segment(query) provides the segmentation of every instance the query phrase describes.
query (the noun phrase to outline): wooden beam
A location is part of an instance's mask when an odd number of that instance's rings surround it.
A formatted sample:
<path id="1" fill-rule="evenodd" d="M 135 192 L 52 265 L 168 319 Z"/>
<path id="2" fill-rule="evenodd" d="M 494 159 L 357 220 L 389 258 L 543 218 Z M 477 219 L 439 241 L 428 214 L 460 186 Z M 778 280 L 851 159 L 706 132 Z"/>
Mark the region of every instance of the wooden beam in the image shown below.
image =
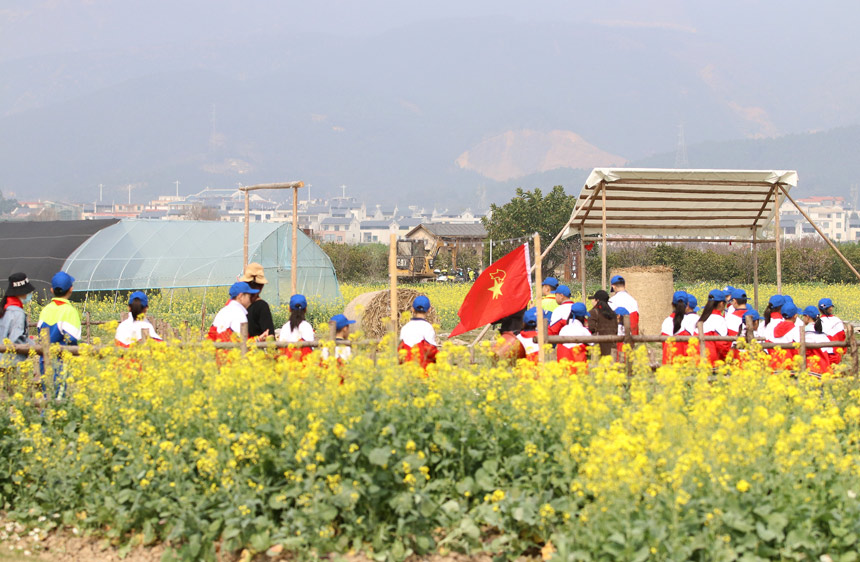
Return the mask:
<path id="1" fill-rule="evenodd" d="M 711 186 L 746 187 L 750 186 L 771 188 L 774 184 L 772 182 L 762 181 L 736 180 L 681 180 L 665 179 L 624 178 L 606 182 L 610 189 L 616 185 L 622 186 L 630 184 L 635 185 L 688 185 L 693 186 L 698 185 Z"/>
<path id="2" fill-rule="evenodd" d="M 744 196 L 748 197 L 759 194 L 759 192 L 739 189 L 735 191 L 723 189 L 690 189 L 666 187 L 665 188 L 657 187 L 614 185 L 608 185 L 607 190 L 615 192 L 632 192 L 655 193 L 687 194 L 692 195 L 722 195 L 720 196 L 735 195 Z M 763 196 L 768 192 L 762 191 L 759 195 Z M 753 186 L 738 186 L 741 187 L 755 187 Z"/>
<path id="3" fill-rule="evenodd" d="M 586 290 L 586 264 L 584 228 L 581 225 L 580 230 L 580 257 L 579 272 L 581 283 L 581 288 L 583 303 L 585 300 L 587 295 Z"/>
<path id="4" fill-rule="evenodd" d="M 271 189 L 300 188 L 304 186 L 303 181 L 295 181 L 291 182 L 263 184 L 259 184 L 251 186 L 242 186 L 238 188 L 239 191 L 243 191 L 245 192 L 258 190 Z"/>
<path id="5" fill-rule="evenodd" d="M 538 363 L 544 363 L 544 321 L 542 303 L 541 286 L 537 286 L 536 306 L 537 318 L 537 334 L 539 347 L 538 354 Z M 536 258 L 535 261 L 537 285 L 542 279 L 542 262 L 541 253 L 540 234 L 534 233 L 534 242 Z"/>
<path id="6" fill-rule="evenodd" d="M 585 222 L 588 218 L 590 214 L 597 197 L 593 198 L 580 222 L 580 225 L 583 226 Z M 601 182 L 598 186 L 596 190 L 593 192 L 595 195 L 599 193 L 603 193 L 603 188 L 606 182 Z"/>
<path id="7" fill-rule="evenodd" d="M 639 196 L 627 195 L 613 195 L 611 194 L 607 196 L 607 201 L 648 201 L 671 202 L 719 203 L 745 203 L 757 205 L 761 199 L 761 196 L 754 199 L 743 199 L 739 200 L 736 195 L 729 197 L 710 197 L 706 198 L 698 197 L 652 197 L 647 194 Z M 580 200 L 586 200 L 591 196 L 582 194 L 579 197 Z M 741 194 L 737 194 L 749 196 L 751 194 Z"/>
<path id="8" fill-rule="evenodd" d="M 693 238 L 665 238 L 629 237 L 612 237 L 607 239 L 607 243 L 620 242 L 650 242 L 673 243 L 737 243 L 737 244 L 752 243 L 754 240 L 744 239 L 722 238 L 713 239 Z M 761 244 L 773 244 L 774 240 L 757 241 Z"/>
<path id="9" fill-rule="evenodd" d="M 684 230 L 694 232 L 701 229 L 701 225 L 692 224 L 688 225 L 641 225 L 620 223 L 620 224 L 613 223 L 608 226 L 614 229 L 625 228 L 635 230 Z M 708 224 L 707 229 L 729 229 L 748 228 L 748 225 L 742 224 Z M 582 225 L 588 228 L 597 228 L 602 225 L 594 218 L 591 223 Z"/>
<path id="10" fill-rule="evenodd" d="M 753 215 L 743 216 L 733 216 L 729 217 L 723 216 L 694 216 L 690 217 L 668 216 L 641 216 L 642 212 L 655 210 L 653 209 L 643 209 L 639 210 L 633 209 L 625 209 L 624 212 L 639 213 L 636 215 L 626 215 L 622 216 L 615 214 L 608 218 L 609 221 L 620 220 L 651 221 L 673 221 L 684 220 L 693 222 L 704 221 L 718 221 L 722 222 L 729 221 L 744 221 L 753 220 L 757 217 Z M 735 226 L 748 226 L 744 224 Z"/>
<path id="11" fill-rule="evenodd" d="M 753 223 L 753 229 L 757 228 L 757 223 L 760 218 L 767 207 L 773 194 L 773 190 L 777 187 L 775 186 L 768 194 L 760 208 L 757 217 Z"/>
<path id="12" fill-rule="evenodd" d="M 821 230 L 817 225 L 795 201 L 788 193 L 787 189 L 781 185 L 779 186 L 785 196 L 798 210 L 802 215 L 835 252 L 851 271 L 860 279 L 860 274 L 857 270 L 847 259 L 838 248 Z"/>
<path id="13" fill-rule="evenodd" d="M 774 205 L 775 209 L 774 218 L 774 238 L 776 242 L 775 247 L 776 260 L 777 294 L 781 294 L 782 277 L 781 266 L 781 247 L 780 242 L 781 236 L 779 216 L 779 204 L 778 197 L 779 193 L 775 191 L 774 194 Z"/>
<path id="14" fill-rule="evenodd" d="M 757 310 L 759 306 L 759 300 L 758 296 L 759 292 L 759 274 L 758 251 L 758 246 L 760 243 L 757 239 L 757 229 L 753 227 L 752 253 L 753 257 L 754 290 L 754 306 Z"/>
<path id="15" fill-rule="evenodd" d="M 640 207 L 632 206 L 616 206 L 614 207 L 610 205 L 606 208 L 608 212 L 631 212 L 652 211 L 665 212 L 688 213 L 697 213 L 701 211 L 701 206 L 690 206 L 684 207 L 680 206 L 672 207 L 652 207 L 644 206 Z M 744 208 L 720 209 L 720 213 L 756 213 L 759 209 L 757 201 L 754 208 Z M 646 203 L 651 201 L 643 198 L 642 202 Z"/>

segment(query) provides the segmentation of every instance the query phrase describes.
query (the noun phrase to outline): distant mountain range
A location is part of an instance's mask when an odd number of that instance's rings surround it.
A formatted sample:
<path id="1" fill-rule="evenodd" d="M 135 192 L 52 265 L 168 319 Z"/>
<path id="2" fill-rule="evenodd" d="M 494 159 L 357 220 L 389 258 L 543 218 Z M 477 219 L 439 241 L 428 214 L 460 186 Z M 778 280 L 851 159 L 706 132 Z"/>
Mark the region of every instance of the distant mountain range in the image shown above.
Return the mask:
<path id="1" fill-rule="evenodd" d="M 8 60 L 0 64 L 0 189 L 21 199 L 32 197 L 93 201 L 103 183 L 106 200 L 126 201 L 129 183 L 133 202 L 173 192 L 178 179 L 183 194 L 216 187 L 299 179 L 313 185 L 315 195 L 334 195 L 342 184 L 360 200 L 459 208 L 507 201 L 517 186 L 548 188 L 558 183 L 575 192 L 592 166 L 673 166 L 679 123 L 685 123 L 690 167 L 798 168 L 804 191 L 845 194 L 857 175 L 860 126 L 753 140 L 731 140 L 777 133 L 766 108 L 743 102 L 742 80 L 720 81 L 721 72 L 732 62 L 713 49 L 710 38 L 674 29 L 622 28 L 570 23 L 513 24 L 507 20 L 487 19 L 426 22 L 363 38 L 298 33 L 288 37 L 244 38 L 228 42 L 197 41 L 184 45 L 122 51 L 94 51 Z M 737 66 L 734 77 L 752 70 Z M 793 84 L 801 94 L 807 85 Z"/>

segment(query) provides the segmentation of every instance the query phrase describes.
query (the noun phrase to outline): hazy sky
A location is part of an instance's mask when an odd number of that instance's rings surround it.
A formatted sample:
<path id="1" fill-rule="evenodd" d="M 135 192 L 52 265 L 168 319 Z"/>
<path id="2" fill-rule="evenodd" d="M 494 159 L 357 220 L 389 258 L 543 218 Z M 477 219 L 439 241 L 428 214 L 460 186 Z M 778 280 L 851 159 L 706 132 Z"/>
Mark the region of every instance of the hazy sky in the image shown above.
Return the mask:
<path id="1" fill-rule="evenodd" d="M 0 60 L 70 50 L 151 46 L 207 38 L 228 38 L 236 35 L 312 32 L 352 35 L 373 34 L 418 21 L 434 19 L 500 16 L 522 21 L 573 21 L 632 27 L 653 26 L 712 35 L 715 41 L 752 46 L 776 54 L 780 45 L 803 44 L 811 55 L 839 57 L 842 49 L 856 50 L 854 36 L 860 13 L 860 2 L 853 0 L 816 3 L 803 0 L 786 1 L 726 0 L 719 2 L 692 2 L 676 0 L 609 0 L 604 2 L 557 0 L 529 2 L 502 0 L 436 0 L 429 2 L 370 0 L 297 1 L 289 0 L 4 0 L 0 9 Z"/>

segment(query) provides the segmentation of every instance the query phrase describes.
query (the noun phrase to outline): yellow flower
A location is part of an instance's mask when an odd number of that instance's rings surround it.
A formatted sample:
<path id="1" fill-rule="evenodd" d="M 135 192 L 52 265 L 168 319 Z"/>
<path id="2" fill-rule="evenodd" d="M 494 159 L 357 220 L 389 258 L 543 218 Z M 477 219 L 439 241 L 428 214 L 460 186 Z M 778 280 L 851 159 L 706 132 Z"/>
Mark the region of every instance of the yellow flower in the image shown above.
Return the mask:
<path id="1" fill-rule="evenodd" d="M 736 487 L 737 490 L 743 493 L 747 492 L 750 488 L 750 483 L 745 480 L 742 479 L 737 482 Z"/>

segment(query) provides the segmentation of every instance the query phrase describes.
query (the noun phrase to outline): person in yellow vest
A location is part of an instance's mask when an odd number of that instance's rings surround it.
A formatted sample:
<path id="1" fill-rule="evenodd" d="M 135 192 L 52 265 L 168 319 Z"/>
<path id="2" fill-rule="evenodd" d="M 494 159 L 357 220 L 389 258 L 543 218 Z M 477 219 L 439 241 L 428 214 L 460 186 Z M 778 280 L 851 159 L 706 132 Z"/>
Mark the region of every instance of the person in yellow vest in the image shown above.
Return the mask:
<path id="1" fill-rule="evenodd" d="M 542 292 L 541 307 L 545 314 L 554 311 L 559 305 L 556 299 L 555 292 L 559 285 L 558 280 L 554 277 L 548 277 L 543 280 L 542 287 Z"/>
<path id="2" fill-rule="evenodd" d="M 53 299 L 42 309 L 37 326 L 38 331 L 48 330 L 51 344 L 72 345 L 77 345 L 81 337 L 81 324 L 80 315 L 69 300 L 73 290 L 74 278 L 65 272 L 60 271 L 52 277 L 52 283 Z M 65 396 L 65 367 L 61 360 L 55 365 L 53 378 L 55 398 L 60 399 Z M 44 373 L 44 357 L 41 361 L 41 369 Z"/>

